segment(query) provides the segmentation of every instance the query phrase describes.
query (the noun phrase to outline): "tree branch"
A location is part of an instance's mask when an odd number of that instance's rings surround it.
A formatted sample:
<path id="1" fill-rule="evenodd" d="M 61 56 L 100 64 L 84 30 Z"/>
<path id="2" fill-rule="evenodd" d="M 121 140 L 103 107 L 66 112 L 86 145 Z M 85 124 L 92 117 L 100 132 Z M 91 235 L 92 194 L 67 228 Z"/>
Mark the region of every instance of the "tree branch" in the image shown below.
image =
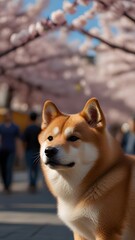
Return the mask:
<path id="1" fill-rule="evenodd" d="M 38 38 L 44 36 L 42 35 L 41 35 L 37 32 L 34 37 L 29 36 L 28 39 L 24 42 L 23 42 L 19 45 L 13 46 L 10 48 L 2 52 L 0 52 L 0 58 L 1 58 L 7 55 L 12 52 L 13 52 L 19 48 L 24 46 Z M 45 19 L 41 21 L 44 28 L 44 34 L 47 30 L 47 32 L 52 31 L 53 31 L 60 28 L 61 26 L 60 24 L 60 26 L 55 24 L 48 19 Z"/>
<path id="2" fill-rule="evenodd" d="M 135 50 L 124 47 L 121 46 L 110 42 L 107 40 L 99 36 L 97 36 L 93 34 L 88 32 L 87 30 L 83 29 L 78 29 L 74 27 L 72 26 L 74 25 L 67 25 L 67 23 L 64 23 L 64 25 L 70 31 L 77 31 L 87 36 L 87 37 L 94 38 L 105 44 L 110 47 L 114 49 L 117 49 L 126 52 L 126 53 L 135 54 Z M 7 55 L 12 52 L 13 52 L 19 48 L 24 46 L 38 38 L 42 36 L 38 33 L 35 33 L 37 34 L 33 37 L 29 36 L 27 40 L 18 46 L 14 46 L 0 53 L 0 58 L 1 58 Z M 44 31 L 53 31 L 57 29 L 58 29 L 63 26 L 63 25 L 57 25 L 52 22 L 45 19 L 46 23 L 46 25 L 44 25 Z"/>
<path id="3" fill-rule="evenodd" d="M 103 1 L 101 0 L 96 0 L 94 1 L 98 2 L 103 5 L 104 9 L 107 9 L 105 10 L 110 9 L 108 8 L 112 5 L 109 5 Z M 125 11 L 123 12 L 123 16 L 125 16 L 126 17 L 134 23 L 135 23 L 135 18 L 134 18 L 131 16 Z"/>
<path id="4" fill-rule="evenodd" d="M 128 73 L 135 72 L 135 67 L 132 67 L 132 68 L 124 70 L 120 70 L 115 73 L 112 73 L 112 76 L 120 76 Z M 134 82 L 134 79 L 133 80 Z"/>
<path id="5" fill-rule="evenodd" d="M 135 50 L 124 47 L 121 46 L 110 42 L 103 38 L 99 36 L 97 36 L 88 32 L 87 30 L 83 29 L 77 29 L 72 26 L 70 26 L 67 28 L 71 31 L 77 31 L 87 36 L 87 37 L 94 38 L 98 40 L 111 48 L 121 50 L 127 53 L 134 54 L 135 54 Z"/>
<path id="6" fill-rule="evenodd" d="M 134 24 L 135 22 L 135 18 L 134 18 L 127 13 L 125 12 L 124 11 L 123 15 L 133 22 Z"/>
<path id="7" fill-rule="evenodd" d="M 58 94 L 60 93 L 56 92 L 55 88 L 53 91 L 49 89 L 51 88 L 48 87 L 40 84 L 36 84 L 34 85 L 33 83 L 29 82 L 25 79 L 21 77 L 15 77 L 17 78 L 13 78 L 20 83 L 24 83 L 25 84 L 32 89 L 42 90 L 48 93 L 54 95 L 52 96 L 60 97 L 64 97 L 68 96 L 68 91 L 66 94 L 65 92 L 63 93 Z M 5 73 L 5 76 L 9 78 L 12 78 L 13 76 L 11 74 L 7 73 Z M 14 86 L 13 87 L 14 89 Z M 26 101 L 27 103 L 27 100 Z"/>
<path id="8" fill-rule="evenodd" d="M 28 38 L 28 40 L 27 41 L 22 43 L 22 44 L 15 46 L 12 47 L 0 53 L 0 58 L 1 58 L 7 55 L 12 52 L 13 52 L 19 48 L 24 46 L 30 42 L 38 38 L 39 37 L 40 37 L 42 36 L 37 33 L 35 37 L 33 38 Z"/>
<path id="9" fill-rule="evenodd" d="M 38 64 L 42 63 L 46 61 L 52 60 L 60 58 L 71 57 L 75 55 L 74 53 L 70 53 L 68 54 L 64 54 L 54 55 L 46 57 L 39 59 L 36 61 L 31 62 L 22 64 L 17 64 L 17 63 L 12 66 L 10 66 L 6 68 L 5 68 L 2 66 L 0 66 L 0 75 L 4 75 L 7 71 L 13 70 L 19 68 L 24 68 L 37 65 Z M 77 55 L 82 57 L 84 56 L 81 56 L 78 52 Z"/>

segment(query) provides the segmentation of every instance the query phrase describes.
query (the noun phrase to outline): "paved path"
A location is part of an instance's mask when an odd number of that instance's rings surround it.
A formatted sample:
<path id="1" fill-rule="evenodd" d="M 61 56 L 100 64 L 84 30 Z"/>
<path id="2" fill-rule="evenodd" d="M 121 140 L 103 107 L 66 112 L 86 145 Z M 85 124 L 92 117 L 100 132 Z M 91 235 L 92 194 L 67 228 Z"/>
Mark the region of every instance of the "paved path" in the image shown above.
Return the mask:
<path id="1" fill-rule="evenodd" d="M 63 224 L 58 218 L 56 214 L 56 205 L 55 201 L 47 189 L 43 184 L 42 179 L 40 179 L 39 184 L 39 191 L 34 194 L 27 192 L 27 185 L 26 181 L 27 181 L 26 173 L 16 173 L 14 176 L 13 192 L 9 195 L 4 194 L 2 191 L 2 186 L 0 182 L 0 240 L 73 240 L 72 233 Z"/>

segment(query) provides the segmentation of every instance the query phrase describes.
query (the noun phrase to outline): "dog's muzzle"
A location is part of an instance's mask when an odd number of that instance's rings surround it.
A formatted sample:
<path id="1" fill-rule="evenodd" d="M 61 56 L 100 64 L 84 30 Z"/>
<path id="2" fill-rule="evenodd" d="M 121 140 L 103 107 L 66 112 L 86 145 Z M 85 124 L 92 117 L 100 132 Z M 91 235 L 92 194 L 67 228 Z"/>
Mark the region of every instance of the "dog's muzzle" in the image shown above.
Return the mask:
<path id="1" fill-rule="evenodd" d="M 55 168 L 56 167 L 72 167 L 76 164 L 73 162 L 72 162 L 68 164 L 64 164 L 59 162 L 57 154 L 58 152 L 58 148 L 52 147 L 47 147 L 45 150 L 45 154 L 47 158 L 47 159 L 45 164 L 50 166 L 51 167 Z"/>

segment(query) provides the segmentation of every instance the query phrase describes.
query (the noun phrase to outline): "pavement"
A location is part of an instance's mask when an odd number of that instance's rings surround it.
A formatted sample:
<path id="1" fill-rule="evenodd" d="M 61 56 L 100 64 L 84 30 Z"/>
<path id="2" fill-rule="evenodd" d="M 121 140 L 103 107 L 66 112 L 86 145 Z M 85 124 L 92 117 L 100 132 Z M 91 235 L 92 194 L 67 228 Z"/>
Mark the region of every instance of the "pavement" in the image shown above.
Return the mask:
<path id="1" fill-rule="evenodd" d="M 31 193 L 28 191 L 27 174 L 26 172 L 15 172 L 13 181 L 12 190 L 11 194 L 7 194 L 2 191 L 3 187 L 0 181 L 0 240 L 73 240 L 72 232 L 63 224 L 57 216 L 56 211 L 56 201 L 49 192 L 41 176 L 40 177 L 38 183 L 38 191 L 35 193 Z"/>

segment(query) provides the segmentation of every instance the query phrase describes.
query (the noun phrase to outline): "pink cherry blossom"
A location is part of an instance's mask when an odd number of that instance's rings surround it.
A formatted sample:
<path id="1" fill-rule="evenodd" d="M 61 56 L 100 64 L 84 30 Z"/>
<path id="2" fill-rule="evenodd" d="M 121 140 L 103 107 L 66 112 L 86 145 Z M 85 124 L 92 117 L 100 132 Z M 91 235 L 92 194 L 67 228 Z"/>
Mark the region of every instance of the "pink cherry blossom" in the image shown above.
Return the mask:
<path id="1" fill-rule="evenodd" d="M 75 6 L 71 3 L 67 1 L 64 1 L 63 4 L 63 10 L 68 13 L 73 14 L 77 11 L 76 10 Z"/>
<path id="2" fill-rule="evenodd" d="M 62 10 L 58 10 L 56 11 L 51 14 L 51 18 L 54 23 L 59 25 L 64 23 L 65 22 L 65 18 L 64 13 Z"/>
<path id="3" fill-rule="evenodd" d="M 85 26 L 87 22 L 85 16 L 81 15 L 83 16 L 81 16 L 77 18 L 72 21 L 72 25 L 77 28 L 81 28 Z"/>
<path id="4" fill-rule="evenodd" d="M 81 5 L 87 6 L 89 4 L 90 0 L 77 0 L 77 3 Z"/>

